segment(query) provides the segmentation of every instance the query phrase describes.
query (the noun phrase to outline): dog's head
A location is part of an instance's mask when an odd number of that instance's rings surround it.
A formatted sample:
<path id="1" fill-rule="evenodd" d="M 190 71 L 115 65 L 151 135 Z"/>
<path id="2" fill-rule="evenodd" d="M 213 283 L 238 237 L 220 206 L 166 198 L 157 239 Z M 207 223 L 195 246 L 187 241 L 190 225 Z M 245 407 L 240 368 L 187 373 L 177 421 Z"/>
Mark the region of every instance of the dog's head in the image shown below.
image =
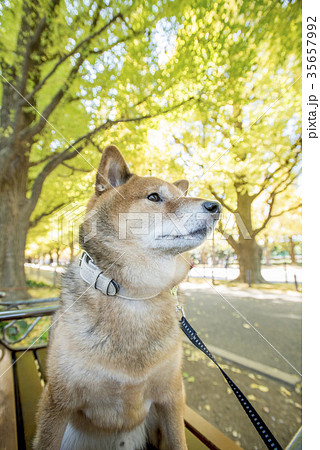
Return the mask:
<path id="1" fill-rule="evenodd" d="M 89 202 L 85 221 L 81 228 L 80 237 L 81 246 L 97 261 L 101 261 L 102 255 L 112 254 L 114 259 L 124 252 L 148 265 L 148 259 L 157 259 L 159 263 L 199 246 L 211 233 L 220 215 L 221 207 L 219 203 L 198 198 L 187 198 L 188 181 L 180 180 L 172 184 L 154 177 L 141 177 L 131 173 L 120 151 L 114 146 L 108 146 L 103 153 L 96 178 L 95 193 Z"/>

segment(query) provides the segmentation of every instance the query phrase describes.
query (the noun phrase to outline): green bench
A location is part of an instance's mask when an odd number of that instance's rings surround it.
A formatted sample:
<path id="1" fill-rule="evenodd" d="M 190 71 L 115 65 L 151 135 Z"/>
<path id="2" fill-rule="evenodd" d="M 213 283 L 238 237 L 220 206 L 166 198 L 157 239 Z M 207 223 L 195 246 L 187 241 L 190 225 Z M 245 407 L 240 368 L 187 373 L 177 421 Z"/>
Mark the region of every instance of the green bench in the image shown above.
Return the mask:
<path id="1" fill-rule="evenodd" d="M 7 341 L 2 325 L 2 333 L 0 337 L 0 449 L 15 450 L 31 449 L 36 427 L 35 415 L 38 402 L 46 381 L 46 346 L 33 347 L 30 350 Z M 241 448 L 190 408 L 186 407 L 185 417 L 186 435 L 189 450 L 203 450 L 208 449 L 225 450 L 237 450 Z M 0 313 L 0 325 L 5 323 L 13 325 L 17 319 L 34 318 L 52 315 L 58 306 L 51 303 L 57 299 L 45 299 L 41 301 L 28 301 L 12 306 L 7 302 L 0 303 L 2 308 L 10 308 Z M 13 310 L 11 308 L 20 308 Z"/>

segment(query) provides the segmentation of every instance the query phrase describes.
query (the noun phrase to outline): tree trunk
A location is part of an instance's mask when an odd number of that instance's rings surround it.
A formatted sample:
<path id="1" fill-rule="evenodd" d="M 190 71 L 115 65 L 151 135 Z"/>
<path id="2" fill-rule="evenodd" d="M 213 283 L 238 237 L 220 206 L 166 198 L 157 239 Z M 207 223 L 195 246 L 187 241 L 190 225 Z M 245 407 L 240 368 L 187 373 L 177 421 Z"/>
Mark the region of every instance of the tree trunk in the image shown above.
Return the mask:
<path id="1" fill-rule="evenodd" d="M 237 257 L 239 262 L 239 267 L 240 273 L 237 279 L 237 281 L 249 283 L 249 278 L 253 284 L 265 282 L 261 274 L 261 265 L 262 249 L 257 243 L 254 239 L 248 239 L 246 240 L 242 240 L 238 244 L 236 250 Z"/>
<path id="2" fill-rule="evenodd" d="M 203 246 L 201 250 L 200 258 L 201 260 L 201 264 L 204 264 L 205 266 L 206 262 L 206 250 L 204 246 Z"/>
<path id="3" fill-rule="evenodd" d="M 23 2 L 23 12 L 17 38 L 16 49 L 13 53 L 18 56 L 14 65 L 10 65 L 3 61 L 1 63 L 1 70 L 4 77 L 2 81 L 2 102 L 0 112 L 0 154 L 1 158 L 0 165 L 0 289 L 6 291 L 6 299 L 13 300 L 23 299 L 28 297 L 24 268 L 25 256 L 25 247 L 30 218 L 35 205 L 31 207 L 30 200 L 27 196 L 29 160 L 31 146 L 34 142 L 32 135 L 28 137 L 21 137 L 23 133 L 35 121 L 37 104 L 34 98 L 30 99 L 35 108 L 31 109 L 28 103 L 21 107 L 21 95 L 28 95 L 28 91 L 33 89 L 39 82 L 41 73 L 39 62 L 43 49 L 43 41 L 41 37 L 46 25 L 46 18 L 40 19 L 42 11 L 39 5 L 39 0 L 31 2 Z"/>
<path id="4" fill-rule="evenodd" d="M 290 252 L 291 262 L 292 264 L 296 264 L 295 247 L 295 243 L 292 236 L 289 237 Z"/>
<path id="5" fill-rule="evenodd" d="M 58 247 L 56 249 L 56 265 L 59 266 L 60 264 L 60 253 L 61 249 L 62 248 Z"/>
<path id="6" fill-rule="evenodd" d="M 237 209 L 235 214 L 239 237 L 239 241 L 232 240 L 231 244 L 236 252 L 239 263 L 239 267 L 240 273 L 237 281 L 258 284 L 266 281 L 262 278 L 261 269 L 262 248 L 256 242 L 252 225 L 252 204 L 253 198 L 245 191 L 238 189 L 237 192 Z M 241 179 L 238 185 L 241 186 Z"/>
<path id="7" fill-rule="evenodd" d="M 217 260 L 216 255 L 215 243 L 214 238 L 214 234 L 213 232 L 212 239 L 212 266 L 215 267 L 216 265 Z"/>
<path id="8" fill-rule="evenodd" d="M 69 235 L 69 240 L 70 256 L 70 262 L 73 261 L 74 255 L 74 237 L 73 228 L 72 226 Z"/>
<path id="9" fill-rule="evenodd" d="M 265 236 L 264 239 L 265 255 L 266 261 L 266 265 L 269 266 L 271 265 L 271 250 L 270 248 L 268 236 Z"/>
<path id="10" fill-rule="evenodd" d="M 6 300 L 18 300 L 28 298 L 27 286 L 25 278 L 24 263 L 25 258 L 24 254 L 27 235 L 29 218 L 28 219 L 21 204 L 27 200 L 20 197 L 14 187 L 11 189 L 7 187 L 5 191 L 0 193 L 1 200 L 0 205 L 0 228 L 1 232 L 0 247 L 0 290 L 6 291 Z"/>

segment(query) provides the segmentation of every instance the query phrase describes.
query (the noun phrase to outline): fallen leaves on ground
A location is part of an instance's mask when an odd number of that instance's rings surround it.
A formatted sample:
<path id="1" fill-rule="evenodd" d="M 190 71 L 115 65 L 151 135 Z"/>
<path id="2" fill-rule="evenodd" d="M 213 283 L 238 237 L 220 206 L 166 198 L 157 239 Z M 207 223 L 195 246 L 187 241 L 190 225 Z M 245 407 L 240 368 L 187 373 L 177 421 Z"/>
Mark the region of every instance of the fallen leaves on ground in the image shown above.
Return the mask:
<path id="1" fill-rule="evenodd" d="M 250 383 L 250 388 L 253 389 L 257 389 L 261 391 L 262 392 L 269 392 L 269 388 L 267 386 L 255 384 L 256 383 L 252 383 L 251 385 Z"/>
<path id="2" fill-rule="evenodd" d="M 280 388 L 280 392 L 283 396 L 287 397 L 291 396 L 291 392 L 284 387 L 282 385 Z"/>

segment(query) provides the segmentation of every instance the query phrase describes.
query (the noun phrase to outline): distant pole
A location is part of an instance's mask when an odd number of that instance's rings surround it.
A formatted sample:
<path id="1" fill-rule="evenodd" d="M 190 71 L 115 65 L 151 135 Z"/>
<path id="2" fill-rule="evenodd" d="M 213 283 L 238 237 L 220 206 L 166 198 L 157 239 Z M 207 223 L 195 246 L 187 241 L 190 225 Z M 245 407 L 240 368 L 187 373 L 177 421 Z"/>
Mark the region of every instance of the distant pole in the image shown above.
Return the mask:
<path id="1" fill-rule="evenodd" d="M 226 281 L 228 281 L 228 273 L 229 259 L 229 255 L 227 254 L 225 262 L 226 276 Z"/>
<path id="2" fill-rule="evenodd" d="M 215 246 L 214 237 L 214 233 L 213 231 L 212 240 L 212 262 L 213 268 L 216 264 L 216 255 Z"/>
<path id="3" fill-rule="evenodd" d="M 247 282 L 249 287 L 251 287 L 251 271 L 249 268 L 247 271 Z"/>
<path id="4" fill-rule="evenodd" d="M 69 239 L 70 255 L 70 263 L 73 259 L 74 255 L 74 236 L 73 227 L 72 227 L 69 234 Z"/>
<path id="5" fill-rule="evenodd" d="M 296 292 L 297 291 L 299 290 L 298 285 L 297 278 L 296 274 L 294 274 L 294 279 Z"/>
<path id="6" fill-rule="evenodd" d="M 287 270 L 287 266 L 286 262 L 284 262 L 284 266 L 285 276 L 285 283 L 288 283 Z"/>
<path id="7" fill-rule="evenodd" d="M 214 268 L 216 264 L 216 257 L 214 241 L 214 233 L 213 231 L 212 238 L 212 285 L 216 284 L 215 283 L 214 276 Z"/>
<path id="8" fill-rule="evenodd" d="M 56 287 L 56 281 L 57 273 L 57 269 L 55 266 L 53 273 L 53 286 Z"/>

